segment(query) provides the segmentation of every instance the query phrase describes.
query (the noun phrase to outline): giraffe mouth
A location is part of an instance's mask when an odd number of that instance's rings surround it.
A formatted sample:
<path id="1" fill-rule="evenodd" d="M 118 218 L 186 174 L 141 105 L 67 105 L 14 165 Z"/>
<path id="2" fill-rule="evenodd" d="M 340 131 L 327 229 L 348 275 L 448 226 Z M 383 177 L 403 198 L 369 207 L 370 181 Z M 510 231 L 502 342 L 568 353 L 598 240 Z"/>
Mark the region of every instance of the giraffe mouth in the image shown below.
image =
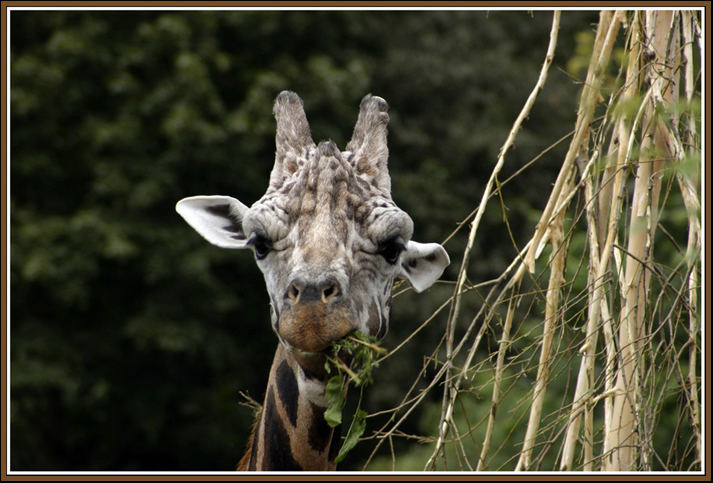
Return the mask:
<path id="1" fill-rule="evenodd" d="M 333 364 L 330 359 L 333 361 L 337 359 L 348 367 L 351 365 L 352 357 L 347 350 L 341 348 L 336 355 L 334 355 L 331 345 L 320 351 L 306 351 L 295 347 L 291 347 L 291 351 L 298 363 L 305 371 L 313 377 L 318 379 L 325 380 L 334 371 L 327 372 L 327 365 Z"/>
<path id="2" fill-rule="evenodd" d="M 328 307 L 321 303 L 301 304 L 282 312 L 278 323 L 278 334 L 293 348 L 300 351 L 300 355 L 304 357 L 314 357 L 318 355 L 324 356 L 324 351 L 328 350 L 332 342 L 340 339 L 353 331 L 356 324 L 355 319 L 350 310 L 343 305 Z"/>
<path id="3" fill-rule="evenodd" d="M 320 358 L 324 361 L 326 361 L 326 358 L 335 356 L 332 351 L 331 344 L 330 346 L 320 351 L 307 351 L 294 347 L 293 346 L 292 351 L 299 359 L 316 359 Z M 336 355 L 342 362 L 349 363 L 352 357 L 346 349 L 340 349 Z"/>

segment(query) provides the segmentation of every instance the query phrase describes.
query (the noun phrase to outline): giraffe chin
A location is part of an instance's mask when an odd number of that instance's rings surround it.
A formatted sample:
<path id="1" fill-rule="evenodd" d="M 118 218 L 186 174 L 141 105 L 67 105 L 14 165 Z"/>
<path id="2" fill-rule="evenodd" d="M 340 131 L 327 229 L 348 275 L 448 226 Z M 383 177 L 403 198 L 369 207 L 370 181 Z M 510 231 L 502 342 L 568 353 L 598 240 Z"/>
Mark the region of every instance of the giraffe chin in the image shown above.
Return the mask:
<path id="1" fill-rule="evenodd" d="M 287 349 L 304 371 L 309 378 L 324 381 L 330 376 L 330 372 L 327 372 L 326 366 L 330 352 L 326 349 L 320 352 L 310 352 L 301 350 L 296 348 L 291 347 Z M 351 364 L 352 356 L 344 349 L 338 353 L 338 358 L 348 366 Z"/>
<path id="2" fill-rule="evenodd" d="M 307 375 L 309 379 L 324 381 L 329 377 L 325 367 L 327 360 L 325 352 L 307 352 L 294 348 L 289 349 L 289 351 L 303 371 Z"/>

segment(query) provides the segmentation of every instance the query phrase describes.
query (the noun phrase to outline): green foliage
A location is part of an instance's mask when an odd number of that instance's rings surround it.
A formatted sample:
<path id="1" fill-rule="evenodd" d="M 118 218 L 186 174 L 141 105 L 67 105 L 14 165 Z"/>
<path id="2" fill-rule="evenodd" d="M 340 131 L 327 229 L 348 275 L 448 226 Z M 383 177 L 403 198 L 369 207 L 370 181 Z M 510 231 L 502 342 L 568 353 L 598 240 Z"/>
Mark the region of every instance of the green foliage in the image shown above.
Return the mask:
<path id="1" fill-rule="evenodd" d="M 358 442 L 366 428 L 366 419 L 367 413 L 361 409 L 357 409 L 354 415 L 343 444 L 338 454 L 335 458 L 335 462 L 339 463 L 344 459 L 346 455 Z"/>
<path id="2" fill-rule="evenodd" d="M 346 400 L 343 388 L 343 377 L 339 375 L 335 375 L 328 380 L 325 390 L 325 396 L 330 406 L 325 410 L 324 417 L 330 427 L 336 427 L 342 424 L 342 412 Z"/>
<path id="3" fill-rule="evenodd" d="M 373 383 L 372 370 L 378 367 L 378 363 L 374 358 L 375 354 L 383 355 L 387 350 L 379 346 L 376 338 L 354 331 L 344 338 L 331 342 L 325 368 L 329 375 L 336 369 L 335 377 L 342 377 L 345 373 L 356 386 L 364 386 Z M 346 357 L 348 364 L 343 361 Z"/>
<path id="4" fill-rule="evenodd" d="M 589 61 L 591 57 L 595 38 L 594 30 L 588 29 L 576 33 L 575 37 L 576 45 L 574 55 L 570 57 L 566 65 L 567 71 L 573 78 L 584 79 L 589 65 Z"/>
<path id="5" fill-rule="evenodd" d="M 360 387 L 360 397 L 344 442 L 335 460 L 337 463 L 341 462 L 349 451 L 354 447 L 365 430 L 367 413 L 360 408 L 365 387 L 373 383 L 372 371 L 378 367 L 378 362 L 374 360 L 375 354 L 383 354 L 387 351 L 378 345 L 376 338 L 367 336 L 357 330 L 349 335 L 331 343 L 325 367 L 328 374 L 335 373 L 326 383 L 325 396 L 329 404 L 324 414 L 325 421 L 332 427 L 336 427 L 342 424 L 342 414 L 346 401 L 346 394 L 351 381 L 356 387 Z M 345 358 L 349 363 L 343 362 Z"/>

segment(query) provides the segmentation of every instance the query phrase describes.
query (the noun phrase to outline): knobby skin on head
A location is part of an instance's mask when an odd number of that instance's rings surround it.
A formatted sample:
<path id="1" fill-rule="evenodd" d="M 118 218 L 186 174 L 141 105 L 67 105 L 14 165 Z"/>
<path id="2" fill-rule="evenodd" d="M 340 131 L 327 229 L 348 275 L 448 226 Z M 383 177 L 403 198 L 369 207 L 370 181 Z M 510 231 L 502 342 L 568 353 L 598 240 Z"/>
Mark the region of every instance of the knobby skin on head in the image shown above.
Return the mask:
<path id="1" fill-rule="evenodd" d="M 314 144 L 301 100 L 295 93 L 284 91 L 277 97 L 273 110 L 277 124 L 275 161 L 266 193 L 249 208 L 236 199 L 226 196 L 195 196 L 178 201 L 176 210 L 194 229 L 210 242 L 220 247 L 253 250 L 258 266 L 263 273 L 271 302 L 272 327 L 278 336 L 279 342 L 269 379 L 264 408 L 251 439 L 250 448 L 243 461 L 243 469 L 334 469 L 334 447 L 339 437 L 320 419 L 326 405 L 324 394 L 324 350 L 333 342 L 356 330 L 372 336 L 382 337 L 387 333 L 391 307 L 391 288 L 396 277 L 407 279 L 418 292 L 423 291 L 438 279 L 449 262 L 448 255 L 440 245 L 433 243 L 423 244 L 412 241 L 413 221 L 391 199 L 387 141 L 388 105 L 383 99 L 369 95 L 362 100 L 352 138 L 343 152 L 331 141 Z"/>

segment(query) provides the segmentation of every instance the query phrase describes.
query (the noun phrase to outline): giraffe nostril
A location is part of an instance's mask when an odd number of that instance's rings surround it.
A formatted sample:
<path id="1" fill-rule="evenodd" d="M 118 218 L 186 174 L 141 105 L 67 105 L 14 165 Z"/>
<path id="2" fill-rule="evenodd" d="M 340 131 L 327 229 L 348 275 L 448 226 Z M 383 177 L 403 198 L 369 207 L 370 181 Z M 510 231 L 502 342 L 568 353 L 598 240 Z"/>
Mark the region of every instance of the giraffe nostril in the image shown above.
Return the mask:
<path id="1" fill-rule="evenodd" d="M 301 279 L 294 280 L 288 287 L 283 297 L 295 306 L 308 304 L 318 302 L 325 304 L 331 303 L 339 299 L 342 295 L 340 284 L 334 278 L 330 277 L 317 283 L 307 282 Z"/>
<path id="2" fill-rule="evenodd" d="M 322 301 L 326 303 L 330 300 L 334 298 L 339 296 L 340 292 L 339 291 L 339 286 L 335 280 L 330 280 L 322 290 Z"/>
<path id="3" fill-rule="evenodd" d="M 286 296 L 295 304 L 299 302 L 301 292 L 299 287 L 294 283 L 292 283 L 288 289 Z"/>

